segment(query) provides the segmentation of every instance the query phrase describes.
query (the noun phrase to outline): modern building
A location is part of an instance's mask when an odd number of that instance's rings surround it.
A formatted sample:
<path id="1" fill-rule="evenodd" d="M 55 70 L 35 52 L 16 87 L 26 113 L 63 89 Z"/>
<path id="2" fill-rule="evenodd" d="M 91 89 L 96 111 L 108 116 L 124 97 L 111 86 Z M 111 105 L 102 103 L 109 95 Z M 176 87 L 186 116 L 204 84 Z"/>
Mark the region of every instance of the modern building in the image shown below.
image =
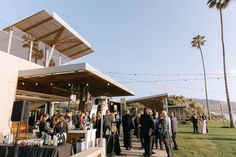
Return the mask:
<path id="1" fill-rule="evenodd" d="M 10 122 L 12 107 L 15 100 L 26 100 L 30 101 L 32 105 L 31 108 L 37 107 L 43 104 L 49 104 L 52 110 L 53 108 L 53 103 L 47 103 L 50 102 L 79 100 L 81 110 L 86 108 L 86 102 L 88 102 L 91 97 L 104 96 L 112 97 L 133 95 L 134 93 L 122 85 L 86 63 L 73 64 L 69 64 L 71 61 L 93 52 L 90 43 L 86 40 L 55 13 L 49 14 L 47 11 L 43 10 L 12 25 L 0 31 L 0 101 L 1 99 L 0 108 L 0 131 L 4 134 L 9 133 L 11 125 Z"/>
<path id="2" fill-rule="evenodd" d="M 127 107 L 130 104 L 135 103 L 139 103 L 143 105 L 148 108 L 157 110 L 159 113 L 163 110 L 167 110 L 168 112 L 168 94 L 166 93 L 163 94 L 155 95 L 143 97 L 127 100 Z"/>
<path id="3" fill-rule="evenodd" d="M 172 105 L 168 104 L 168 98 L 170 98 L 173 96 L 168 96 L 168 94 L 166 93 L 163 94 L 155 95 L 144 97 L 137 98 L 135 99 L 127 100 L 127 105 L 129 105 L 133 103 L 139 103 L 153 110 L 155 110 L 154 109 L 160 113 L 161 113 L 162 110 L 165 110 L 169 112 L 169 113 L 174 112 L 178 120 L 180 120 L 185 119 L 186 115 L 186 109 L 189 107 L 185 105 Z"/>

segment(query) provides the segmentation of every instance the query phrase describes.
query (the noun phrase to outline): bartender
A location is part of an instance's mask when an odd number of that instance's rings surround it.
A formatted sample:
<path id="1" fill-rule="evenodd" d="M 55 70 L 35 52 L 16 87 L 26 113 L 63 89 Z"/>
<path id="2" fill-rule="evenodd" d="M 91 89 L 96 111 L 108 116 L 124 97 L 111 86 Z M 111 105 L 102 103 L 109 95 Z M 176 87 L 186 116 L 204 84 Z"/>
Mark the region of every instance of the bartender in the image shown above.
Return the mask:
<path id="1" fill-rule="evenodd" d="M 44 114 L 43 116 L 42 114 L 42 118 L 39 124 L 40 137 L 42 137 L 43 134 L 48 133 L 50 129 L 48 124 L 47 121 L 49 117 L 49 115 L 48 114 Z"/>

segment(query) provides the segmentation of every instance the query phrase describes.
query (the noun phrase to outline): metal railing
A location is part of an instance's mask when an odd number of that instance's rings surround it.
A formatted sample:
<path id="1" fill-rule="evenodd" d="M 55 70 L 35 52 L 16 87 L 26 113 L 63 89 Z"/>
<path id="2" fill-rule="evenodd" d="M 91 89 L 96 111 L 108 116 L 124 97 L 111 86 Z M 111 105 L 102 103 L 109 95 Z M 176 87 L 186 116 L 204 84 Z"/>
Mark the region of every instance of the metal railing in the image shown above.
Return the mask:
<path id="1" fill-rule="evenodd" d="M 11 33 L 3 31 L 0 31 L 0 50 L 18 57 L 46 67 L 47 51 L 51 50 L 51 47 L 40 41 L 33 42 L 32 47 L 32 53 L 30 58 L 31 41 L 34 39 L 29 36 L 29 35 L 14 27 L 12 33 L 13 31 L 12 35 L 10 35 Z M 62 65 L 71 61 L 71 59 L 55 49 L 54 48 L 52 57 L 49 63 L 49 66 L 58 66 Z M 10 46 L 8 49 L 9 41 L 10 42 Z M 11 39 L 9 38 L 12 37 Z"/>

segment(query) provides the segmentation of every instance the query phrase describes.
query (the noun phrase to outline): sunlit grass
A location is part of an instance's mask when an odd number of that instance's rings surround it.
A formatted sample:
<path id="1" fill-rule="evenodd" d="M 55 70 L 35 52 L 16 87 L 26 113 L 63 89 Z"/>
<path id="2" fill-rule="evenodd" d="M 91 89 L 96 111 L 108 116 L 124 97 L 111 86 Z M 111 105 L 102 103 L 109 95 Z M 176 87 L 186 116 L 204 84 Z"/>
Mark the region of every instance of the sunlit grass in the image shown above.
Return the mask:
<path id="1" fill-rule="evenodd" d="M 179 146 L 179 150 L 178 151 L 174 151 L 175 157 L 235 157 L 236 155 L 236 129 L 230 128 L 222 128 L 222 124 L 223 125 L 221 121 L 210 121 L 208 124 L 209 132 L 210 133 L 206 135 L 200 134 L 194 134 L 193 131 L 192 125 L 184 125 L 180 124 L 178 129 L 177 140 Z M 201 130 L 201 128 L 198 129 Z"/>

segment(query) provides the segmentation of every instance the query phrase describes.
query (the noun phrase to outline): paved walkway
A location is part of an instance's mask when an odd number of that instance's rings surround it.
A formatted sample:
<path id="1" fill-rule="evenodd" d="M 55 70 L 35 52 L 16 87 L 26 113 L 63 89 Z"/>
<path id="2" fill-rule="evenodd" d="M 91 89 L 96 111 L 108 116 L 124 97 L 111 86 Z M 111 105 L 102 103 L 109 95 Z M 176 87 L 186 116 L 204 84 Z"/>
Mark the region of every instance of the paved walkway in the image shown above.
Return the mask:
<path id="1" fill-rule="evenodd" d="M 121 154 L 121 156 L 115 156 L 118 157 L 143 157 L 144 150 L 145 149 L 141 148 L 141 144 L 139 140 L 134 136 L 133 143 L 133 149 L 131 150 L 125 150 L 123 142 L 123 135 L 121 135 L 120 138 Z M 167 157 L 166 152 L 165 150 L 155 149 L 152 150 L 157 154 L 153 154 L 152 157 Z"/>

